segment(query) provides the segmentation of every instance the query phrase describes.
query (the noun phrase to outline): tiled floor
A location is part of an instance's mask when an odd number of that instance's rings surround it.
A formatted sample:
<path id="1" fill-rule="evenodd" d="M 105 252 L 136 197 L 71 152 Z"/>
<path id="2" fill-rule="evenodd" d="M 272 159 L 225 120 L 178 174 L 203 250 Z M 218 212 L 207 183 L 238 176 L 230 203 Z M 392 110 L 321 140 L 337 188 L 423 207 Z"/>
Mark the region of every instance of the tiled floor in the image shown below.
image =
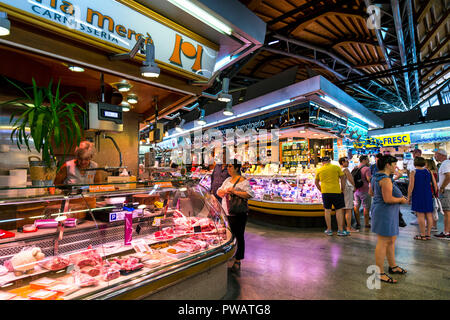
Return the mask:
<path id="1" fill-rule="evenodd" d="M 401 209 L 408 226 L 400 229 L 400 234 L 396 243 L 396 258 L 398 264 L 408 270 L 408 275 L 394 275 L 398 282 L 394 285 L 381 283 L 381 289 L 367 289 L 367 279 L 371 275 L 365 272 L 369 266 L 374 264 L 374 251 L 376 243 L 376 235 L 364 229 L 359 233 L 352 233 L 351 237 L 326 236 L 321 229 L 306 229 L 292 228 L 249 222 L 246 231 L 246 256 L 242 263 L 242 269 L 239 276 L 229 272 L 228 292 L 224 299 L 234 300 L 265 299 L 444 299 L 450 299 L 450 241 L 434 239 L 430 241 L 419 241 L 412 239 L 418 232 L 418 226 L 409 224 L 414 218 L 407 206 Z M 439 230 L 442 231 L 442 216 L 438 223 Z"/>

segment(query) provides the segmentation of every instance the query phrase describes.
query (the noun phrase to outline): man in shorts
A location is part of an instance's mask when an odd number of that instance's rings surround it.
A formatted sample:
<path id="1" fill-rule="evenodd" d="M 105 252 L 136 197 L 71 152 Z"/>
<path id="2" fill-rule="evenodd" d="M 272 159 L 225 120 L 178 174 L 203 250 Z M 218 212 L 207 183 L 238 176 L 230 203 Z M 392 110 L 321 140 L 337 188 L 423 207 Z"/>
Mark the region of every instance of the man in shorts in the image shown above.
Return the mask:
<path id="1" fill-rule="evenodd" d="M 371 178 L 369 163 L 369 159 L 367 155 L 361 155 L 359 159 L 360 163 L 358 167 L 353 170 L 361 170 L 360 171 L 363 185 L 361 187 L 357 188 L 354 194 L 354 207 L 355 217 L 357 225 L 356 227 L 358 230 L 361 226 L 360 219 L 360 211 L 361 204 L 363 207 L 365 227 L 370 229 L 369 217 L 369 213 L 371 204 L 371 197 L 369 194 L 369 186 Z M 355 179 L 354 171 L 351 173 Z M 356 185 L 356 178 L 355 183 Z"/>
<path id="2" fill-rule="evenodd" d="M 435 152 L 435 159 L 441 163 L 438 173 L 439 198 L 441 202 L 444 213 L 444 231 L 434 236 L 439 239 L 450 240 L 450 160 L 448 159 L 448 155 L 446 151 L 442 149 Z"/>
<path id="3" fill-rule="evenodd" d="M 344 197 L 343 193 L 345 185 L 345 177 L 343 172 L 340 167 L 330 163 L 330 157 L 323 157 L 322 160 L 323 166 L 316 171 L 315 185 L 322 194 L 323 203 L 325 214 L 325 219 L 327 227 L 325 234 L 332 236 L 333 234 L 331 227 L 331 212 L 333 205 L 336 212 L 336 217 L 338 225 L 338 229 L 337 236 L 347 236 L 351 234 L 343 229 L 344 219 L 343 209 L 345 205 Z"/>

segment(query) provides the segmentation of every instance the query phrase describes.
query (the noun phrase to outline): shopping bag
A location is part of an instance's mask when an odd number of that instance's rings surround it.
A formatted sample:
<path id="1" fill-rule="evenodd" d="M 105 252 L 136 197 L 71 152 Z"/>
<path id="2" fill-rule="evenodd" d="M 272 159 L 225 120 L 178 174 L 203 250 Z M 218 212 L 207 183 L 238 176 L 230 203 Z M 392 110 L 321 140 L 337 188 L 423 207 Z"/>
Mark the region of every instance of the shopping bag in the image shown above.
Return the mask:
<path id="1" fill-rule="evenodd" d="M 438 213 L 442 214 L 440 215 L 444 215 L 444 214 L 440 200 L 437 198 L 433 198 L 434 205 L 433 216 L 433 217 L 436 222 L 439 218 Z"/>

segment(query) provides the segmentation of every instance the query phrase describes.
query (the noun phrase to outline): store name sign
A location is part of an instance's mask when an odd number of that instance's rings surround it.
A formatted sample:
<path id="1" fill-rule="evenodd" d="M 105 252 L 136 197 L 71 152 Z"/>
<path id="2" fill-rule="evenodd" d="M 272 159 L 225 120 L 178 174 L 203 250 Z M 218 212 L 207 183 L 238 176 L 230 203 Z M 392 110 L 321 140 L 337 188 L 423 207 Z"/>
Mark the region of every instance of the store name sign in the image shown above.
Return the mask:
<path id="1" fill-rule="evenodd" d="M 376 138 L 382 142 L 383 147 L 392 146 L 403 145 L 407 145 L 411 144 L 411 140 L 409 132 L 408 134 L 385 136 L 378 137 Z"/>
<path id="2" fill-rule="evenodd" d="M 50 29 L 56 25 L 63 30 L 73 31 L 114 46 L 129 50 L 134 46 L 139 37 L 144 37 L 147 41 L 151 38 L 155 44 L 155 59 L 159 62 L 165 63 L 174 67 L 208 78 L 212 76 L 218 52 L 210 47 L 172 29 L 164 24 L 149 17 L 151 11 L 142 7 L 140 13 L 131 7 L 139 6 L 128 0 L 74 0 L 70 1 L 52 0 L 0 0 L 0 9 L 3 4 L 23 11 L 31 16 L 51 22 L 48 26 L 44 25 Z M 25 17 L 13 9 L 19 19 Z M 131 3 L 129 7 L 126 3 Z"/>

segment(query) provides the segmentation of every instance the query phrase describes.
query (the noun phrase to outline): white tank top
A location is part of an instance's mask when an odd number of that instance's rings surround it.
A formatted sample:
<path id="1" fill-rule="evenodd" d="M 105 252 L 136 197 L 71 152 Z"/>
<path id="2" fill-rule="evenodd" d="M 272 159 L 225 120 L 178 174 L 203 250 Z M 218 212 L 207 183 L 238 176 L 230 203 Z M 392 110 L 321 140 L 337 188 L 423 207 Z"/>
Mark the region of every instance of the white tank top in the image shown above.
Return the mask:
<path id="1" fill-rule="evenodd" d="M 75 159 L 66 162 L 67 172 L 67 176 L 64 182 L 64 184 L 70 185 L 77 184 L 93 184 L 96 172 L 97 171 L 85 171 L 84 175 L 82 174 L 76 165 Z M 93 161 L 90 161 L 89 168 L 97 168 L 98 164 Z"/>

